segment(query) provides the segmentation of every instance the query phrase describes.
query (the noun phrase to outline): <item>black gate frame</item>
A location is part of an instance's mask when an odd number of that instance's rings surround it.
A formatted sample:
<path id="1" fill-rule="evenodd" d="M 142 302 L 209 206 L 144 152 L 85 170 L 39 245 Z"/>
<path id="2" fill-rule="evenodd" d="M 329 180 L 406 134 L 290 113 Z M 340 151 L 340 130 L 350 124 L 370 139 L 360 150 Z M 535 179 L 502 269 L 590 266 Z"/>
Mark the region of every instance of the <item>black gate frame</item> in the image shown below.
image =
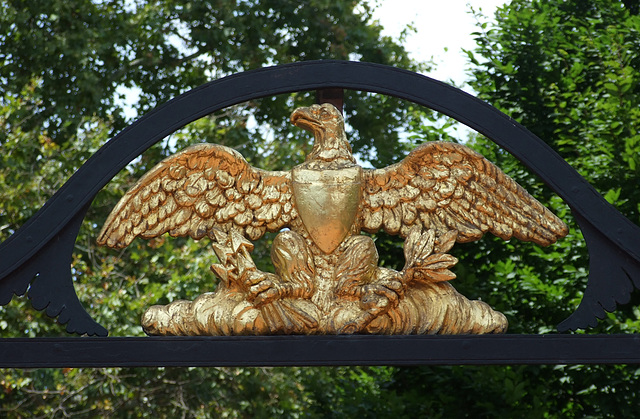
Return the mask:
<path id="1" fill-rule="evenodd" d="M 413 72 L 377 64 L 345 61 L 309 61 L 244 72 L 213 81 L 183 94 L 142 117 L 109 141 L 88 160 L 25 225 L 0 245 L 0 305 L 7 305 L 14 295 L 27 294 L 34 307 L 56 318 L 71 333 L 104 336 L 95 338 L 0 338 L 0 367 L 110 366 L 231 365 L 338 365 L 612 363 L 640 363 L 640 337 L 636 335 L 576 335 L 572 334 L 467 336 L 330 336 L 106 338 L 107 330 L 94 321 L 81 305 L 74 290 L 70 267 L 75 240 L 87 210 L 95 196 L 120 170 L 154 144 L 191 122 L 229 106 L 264 97 L 302 91 L 345 89 L 372 92 L 407 100 L 447 115 L 488 137 L 517 158 L 551 187 L 570 207 L 585 237 L 590 255 L 590 275 L 583 299 L 575 312 L 558 326 L 559 332 L 593 327 L 608 312 L 629 301 L 631 292 L 640 286 L 640 228 L 622 215 L 564 160 L 541 140 L 512 119 L 488 104 L 456 88 Z"/>

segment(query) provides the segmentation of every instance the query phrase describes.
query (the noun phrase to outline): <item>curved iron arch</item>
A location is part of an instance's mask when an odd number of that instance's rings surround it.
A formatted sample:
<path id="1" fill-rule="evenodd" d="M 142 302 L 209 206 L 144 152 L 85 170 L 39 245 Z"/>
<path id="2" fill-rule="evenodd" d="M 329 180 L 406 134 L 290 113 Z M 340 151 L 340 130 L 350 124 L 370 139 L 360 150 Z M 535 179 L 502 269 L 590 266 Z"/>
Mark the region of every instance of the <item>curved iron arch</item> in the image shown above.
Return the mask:
<path id="1" fill-rule="evenodd" d="M 413 72 L 378 64 L 342 61 L 310 61 L 265 68 L 241 73 L 213 81 L 178 96 L 139 119 L 109 141 L 88 160 L 27 223 L 0 245 L 0 304 L 7 304 L 15 294 L 22 295 L 27 291 L 34 307 L 66 324 L 68 332 L 93 335 L 106 335 L 107 331 L 90 317 L 82 307 L 73 288 L 69 266 L 74 243 L 86 211 L 97 192 L 131 161 L 157 142 L 191 122 L 226 107 L 254 99 L 290 92 L 335 88 L 373 92 L 401 98 L 443 113 L 483 134 L 511 153 L 541 178 L 569 204 L 584 234 L 590 252 L 590 271 L 588 284 L 579 308 L 558 327 L 562 331 L 594 326 L 605 314 L 604 310 L 613 311 L 618 303 L 627 303 L 634 286 L 640 288 L 640 229 L 604 200 L 592 186 L 544 142 L 512 119 L 488 104 L 454 87 Z"/>

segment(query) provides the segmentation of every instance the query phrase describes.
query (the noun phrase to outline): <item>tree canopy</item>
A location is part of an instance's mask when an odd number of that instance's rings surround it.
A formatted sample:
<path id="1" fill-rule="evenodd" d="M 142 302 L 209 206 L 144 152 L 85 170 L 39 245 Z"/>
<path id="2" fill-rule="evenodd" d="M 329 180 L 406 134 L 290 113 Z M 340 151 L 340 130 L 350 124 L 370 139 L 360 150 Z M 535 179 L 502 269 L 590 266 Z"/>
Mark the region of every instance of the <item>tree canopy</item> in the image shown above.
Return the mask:
<path id="1" fill-rule="evenodd" d="M 591 183 L 610 202 L 636 224 L 640 224 L 638 215 L 640 174 L 637 166 L 640 93 L 640 21 L 636 2 L 597 0 L 536 1 L 514 0 L 497 11 L 493 25 L 478 13 L 477 48 L 468 52 L 470 63 L 470 83 L 481 98 L 516 119 L 557 151 Z M 466 248 L 457 269 L 456 287 L 465 295 L 478 296 L 506 314 L 510 323 L 509 333 L 550 333 L 577 306 L 585 286 L 589 257 L 580 231 L 566 206 L 534 176 L 512 157 L 481 136 L 470 141 L 475 148 L 517 180 L 570 225 L 570 234 L 553 246 L 542 248 L 512 241 L 506 244 L 486 239 Z M 512 366 L 484 368 L 454 367 L 449 369 L 419 368 L 397 370 L 395 383 L 440 400 L 436 405 L 440 416 L 618 417 L 632 414 L 629 407 L 637 404 L 637 368 L 633 366 Z M 587 333 L 637 333 L 640 327 L 637 291 L 630 303 L 620 308 Z M 464 388 L 453 397 L 449 388 Z M 416 401 L 413 405 L 418 410 L 422 405 Z M 456 402 L 466 406 L 458 410 Z"/>
<path id="2" fill-rule="evenodd" d="M 221 76 L 263 66 L 312 59 L 352 59 L 386 64 L 412 70 L 425 69 L 428 65 L 411 61 L 400 40 L 384 38 L 367 2 L 335 0 L 278 1 L 70 0 L 26 0 L 0 2 L 0 242 L 17 230 L 93 152 L 130 122 L 124 115 L 123 87 L 140 93 L 134 106 L 139 115 L 184 91 Z M 79 415 L 225 417 L 367 417 L 566 416 L 622 417 L 634 415 L 638 390 L 636 366 L 346 368 L 52 369 L 0 371 L 0 412 L 10 417 Z M 632 221 L 640 224 L 640 20 L 637 0 L 515 0 L 499 9 L 492 24 L 478 13 L 477 49 L 469 52 L 471 85 L 483 99 L 519 121 L 554 148 Z M 309 148 L 307 134 L 291 128 L 287 118 L 293 108 L 314 101 L 307 92 L 248 102 L 197 121 L 146 152 L 122 172 L 95 198 L 78 238 L 72 268 L 75 286 L 88 311 L 115 336 L 140 336 L 139 317 L 145 307 L 179 298 L 189 299 L 216 286 L 208 267 L 216 258 L 208 243 L 182 239 L 137 240 L 121 252 L 96 247 L 95 239 L 107 214 L 124 191 L 163 157 L 186 145 L 206 141 L 236 147 L 253 165 L 275 170 L 301 162 Z M 455 287 L 469 298 L 481 298 L 509 317 L 511 333 L 548 333 L 578 305 L 588 272 L 588 254 L 568 208 L 513 158 L 484 138 L 474 136 L 468 141 L 571 225 L 570 236 L 550 248 L 486 238 L 477 243 L 458 246 Z M 355 153 L 376 167 L 397 161 L 419 142 L 439 138 L 450 139 L 433 114 L 392 98 L 359 92 L 346 92 L 345 112 Z M 0 337 L 56 336 L 64 329 L 17 297 L 0 311 Z M 638 332 L 640 313 L 635 300 L 601 322 L 594 332 Z M 402 267 L 402 250 L 398 242 L 380 234 L 376 239 L 384 265 Z M 268 270 L 270 236 L 255 249 L 254 258 Z"/>

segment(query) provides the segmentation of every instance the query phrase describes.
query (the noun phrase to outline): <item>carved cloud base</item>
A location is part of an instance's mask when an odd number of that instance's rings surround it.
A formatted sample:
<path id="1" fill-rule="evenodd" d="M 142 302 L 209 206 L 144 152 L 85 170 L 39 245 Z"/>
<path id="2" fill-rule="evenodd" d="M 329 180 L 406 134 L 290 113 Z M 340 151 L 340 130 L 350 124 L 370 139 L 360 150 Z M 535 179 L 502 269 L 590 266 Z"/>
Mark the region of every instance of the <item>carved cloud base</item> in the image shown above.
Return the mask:
<path id="1" fill-rule="evenodd" d="M 282 334 L 326 334 L 349 333 L 384 334 L 472 334 L 505 333 L 508 325 L 506 317 L 481 301 L 469 300 L 460 294 L 447 282 L 420 287 L 409 291 L 397 307 L 375 317 L 358 303 L 350 302 L 339 304 L 334 311 L 324 316 L 311 301 L 300 299 L 288 299 L 274 301 L 257 308 L 237 294 L 225 293 L 206 293 L 191 301 L 180 300 L 164 306 L 152 306 L 143 315 L 142 324 L 146 333 L 152 335 L 255 335 Z M 362 328 L 362 319 L 369 315 L 374 318 Z M 230 308 L 229 301 L 235 301 L 235 305 Z M 353 316 L 354 311 L 362 316 Z"/>
<path id="2" fill-rule="evenodd" d="M 192 301 L 179 300 L 165 306 L 152 306 L 143 314 L 142 325 L 146 333 L 153 335 L 237 335 L 361 333 L 372 334 L 431 334 L 504 333 L 508 327 L 506 317 L 481 301 L 472 301 L 459 294 L 447 281 L 455 277 L 447 268 L 456 263 L 456 259 L 445 253 L 455 241 L 455 232 L 436 239 L 433 232 L 422 233 L 417 229 L 410 233 L 405 244 L 406 267 L 400 272 L 377 266 L 378 256 L 372 239 L 362 235 L 351 236 L 336 252 L 331 269 L 319 266 L 323 259 L 315 257 L 300 234 L 289 231 L 280 233 L 274 242 L 272 256 L 276 275 L 258 271 L 249 256 L 250 243 L 235 234 L 218 233 L 214 249 L 224 264 L 211 267 L 221 278 L 219 289 L 214 293 L 204 293 Z"/>

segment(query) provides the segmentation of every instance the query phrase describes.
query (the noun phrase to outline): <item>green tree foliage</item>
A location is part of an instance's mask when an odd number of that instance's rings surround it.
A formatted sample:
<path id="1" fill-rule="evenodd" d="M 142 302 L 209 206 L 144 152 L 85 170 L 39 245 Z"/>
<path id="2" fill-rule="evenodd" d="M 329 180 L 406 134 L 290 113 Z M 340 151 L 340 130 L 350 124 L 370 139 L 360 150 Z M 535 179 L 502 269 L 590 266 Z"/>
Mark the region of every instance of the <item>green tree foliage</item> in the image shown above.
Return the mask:
<path id="1" fill-rule="evenodd" d="M 277 1 L 71 0 L 0 1 L 0 240 L 6 239 L 36 211 L 92 153 L 126 125 L 121 87 L 134 88 L 140 95 L 134 107 L 140 115 L 180 93 L 217 77 L 264 66 L 310 59 L 358 59 L 416 70 L 424 67 L 410 60 L 399 42 L 383 37 L 365 2 L 335 0 Z M 0 415 L 12 417 L 41 416 L 77 416 L 248 417 L 481 417 L 485 416 L 632 417 L 636 411 L 639 370 L 631 366 L 574 366 L 538 367 L 338 368 L 54 369 L 0 371 Z M 516 0 L 499 10 L 494 26 L 480 22 L 477 50 L 468 52 L 473 66 L 471 83 L 481 97 L 521 122 L 563 155 L 611 202 L 636 223 L 640 223 L 639 171 L 640 25 L 637 0 Z M 314 100 L 307 92 L 253 101 L 224 110 L 187 126 L 128 166 L 96 197 L 78 237 L 72 269 L 76 289 L 87 310 L 115 336 L 140 336 L 139 317 L 145 307 L 215 289 L 215 280 L 208 267 L 216 258 L 207 243 L 183 239 L 137 240 L 124 251 L 96 248 L 95 238 L 114 202 L 147 170 L 176 149 L 205 140 L 238 148 L 254 165 L 275 170 L 299 163 L 309 149 L 309 137 L 287 124 L 291 109 Z M 453 285 L 470 298 L 481 298 L 509 316 L 511 333 L 548 333 L 577 306 L 588 273 L 586 248 L 566 206 L 520 164 L 483 138 L 473 138 L 472 145 L 509 173 L 571 225 L 570 236 L 550 248 L 490 239 L 452 249 L 462 259 Z M 363 160 L 379 167 L 398 160 L 418 142 L 444 137 L 448 123 L 434 123 L 433 116 L 401 101 L 366 93 L 346 92 L 346 113 L 352 144 Z M 63 335 L 64 330 L 19 297 L 0 309 L 0 337 Z M 596 332 L 638 332 L 640 311 L 631 303 L 601 323 Z M 400 243 L 380 234 L 376 241 L 385 265 L 402 265 Z M 256 249 L 255 258 L 268 270 L 269 236 Z M 400 141 L 401 130 L 413 131 L 408 141 Z"/>
<path id="2" fill-rule="evenodd" d="M 640 224 L 640 172 L 636 161 L 640 153 L 640 17 L 631 13 L 621 1 L 551 1 L 515 1 L 498 12 L 496 28 L 485 27 L 478 35 L 478 48 L 470 57 L 474 63 L 472 85 L 482 98 L 516 119 L 550 145 L 575 168 L 609 201 L 635 223 Z M 509 256 L 503 252 L 499 257 L 503 262 L 493 261 L 490 269 L 504 278 L 512 271 L 521 283 L 514 290 L 534 291 L 538 296 L 530 300 L 534 305 L 543 304 L 551 308 L 535 325 L 521 326 L 523 331 L 535 331 L 558 323 L 568 311 L 551 309 L 555 305 L 562 305 L 571 310 L 579 296 L 570 288 L 586 274 L 588 259 L 577 225 L 572 221 L 570 213 L 556 197 L 510 157 L 481 138 L 475 144 L 489 158 L 508 170 L 512 176 L 558 212 L 572 227 L 570 236 L 548 250 L 525 245 L 527 255 Z M 637 314 L 630 308 L 619 318 L 604 323 L 599 331 L 632 327 L 628 320 L 637 320 Z M 504 248 L 511 253 L 511 244 Z"/>
<path id="3" fill-rule="evenodd" d="M 500 30 L 487 30 L 479 39 L 479 53 L 485 60 L 473 71 L 473 85 L 483 98 L 519 121 L 554 148 L 624 213 L 636 223 L 640 222 L 639 208 L 640 192 L 637 187 L 640 135 L 638 128 L 640 113 L 638 94 L 640 90 L 640 28 L 637 14 L 632 14 L 620 1 L 604 2 L 590 0 L 579 2 L 514 2 L 509 9 L 498 14 Z"/>
<path id="4" fill-rule="evenodd" d="M 637 9 L 638 3 L 607 0 L 558 0 L 548 1 L 514 0 L 497 11 L 495 24 L 484 23 L 484 17 L 478 14 L 477 49 L 468 52 L 472 66 L 470 83 L 480 97 L 516 119 L 556 150 L 592 184 L 604 197 L 635 223 L 640 224 L 640 173 L 638 169 L 640 117 L 640 17 Z M 634 366 L 512 366 L 508 367 L 462 367 L 398 369 L 391 387 L 403 395 L 406 408 L 436 417 L 622 417 L 630 415 L 637 404 L 639 370 Z M 484 138 L 473 138 L 472 145 L 513 177 L 566 221 L 571 229 L 569 236 L 546 249 L 529 244 L 488 239 L 461 247 L 454 285 L 465 295 L 479 297 L 506 314 L 510 322 L 510 333 L 549 333 L 576 308 L 586 284 L 589 257 L 579 229 L 567 207 L 549 189 L 512 157 Z M 636 294 L 631 302 L 606 318 L 591 333 L 638 333 L 640 329 L 638 299 Z M 416 396 L 429 394 L 429 410 Z"/>
<path id="5" fill-rule="evenodd" d="M 141 114 L 191 88 L 232 73 L 275 64 L 317 59 L 352 59 L 400 66 L 411 69 L 419 69 L 398 43 L 381 35 L 381 26 L 370 22 L 370 9 L 367 2 L 313 0 L 301 2 L 289 2 L 273 0 L 204 1 L 54 0 L 31 0 L 27 1 L 6 1 L 1 4 L 0 56 L 3 62 L 0 75 L 4 93 L 16 97 L 27 86 L 34 86 L 33 99 L 20 109 L 22 130 L 45 132 L 55 143 L 63 145 L 74 136 L 88 116 L 109 121 L 110 134 L 114 134 L 125 126 L 121 103 L 123 87 L 139 89 L 140 95 L 135 107 Z M 356 93 L 349 114 L 355 116 L 353 138 L 362 147 L 389 156 L 398 151 L 397 138 L 398 125 L 407 114 L 397 101 Z M 292 135 L 286 118 L 296 101 L 288 97 L 267 99 L 244 106 L 260 124 L 269 122 L 277 135 Z M 235 137 L 250 139 L 246 133 L 236 133 Z M 292 150 L 286 149 L 280 154 L 289 155 Z M 233 127 L 241 132 L 244 125 Z"/>

